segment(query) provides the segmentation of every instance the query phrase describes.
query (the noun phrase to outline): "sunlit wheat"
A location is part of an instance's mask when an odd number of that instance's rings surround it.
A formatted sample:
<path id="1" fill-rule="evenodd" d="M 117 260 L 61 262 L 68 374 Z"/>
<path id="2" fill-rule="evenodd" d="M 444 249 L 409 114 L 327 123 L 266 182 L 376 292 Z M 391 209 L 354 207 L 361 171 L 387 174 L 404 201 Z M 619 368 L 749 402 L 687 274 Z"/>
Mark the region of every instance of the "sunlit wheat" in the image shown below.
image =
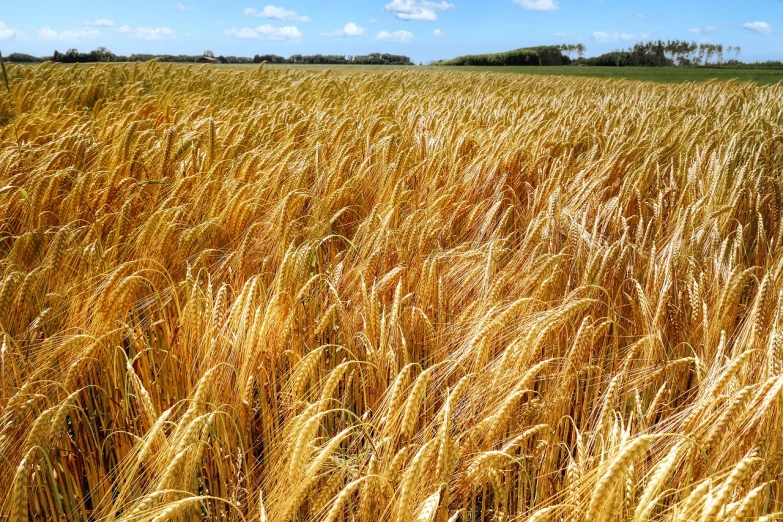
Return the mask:
<path id="1" fill-rule="evenodd" d="M 272 69 L 235 70 L 150 64 L 115 66 L 7 66 L 9 91 L 0 94 L 0 344 L 0 482 L 3 516 L 11 520 L 260 520 L 264 521 L 715 520 L 749 520 L 783 511 L 783 353 L 783 89 L 734 82 L 666 85 L 613 81 L 424 71 L 336 72 Z"/>

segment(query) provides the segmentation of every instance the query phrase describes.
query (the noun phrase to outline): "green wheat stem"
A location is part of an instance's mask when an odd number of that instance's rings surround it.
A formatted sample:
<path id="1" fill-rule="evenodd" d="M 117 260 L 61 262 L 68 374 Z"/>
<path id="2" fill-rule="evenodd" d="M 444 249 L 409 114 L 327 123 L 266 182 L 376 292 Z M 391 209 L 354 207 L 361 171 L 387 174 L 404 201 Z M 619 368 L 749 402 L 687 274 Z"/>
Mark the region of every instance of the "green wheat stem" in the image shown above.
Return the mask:
<path id="1" fill-rule="evenodd" d="M 3 57 L 0 51 L 0 69 L 2 72 L 4 83 L 6 87 L 7 93 L 9 96 L 9 102 L 11 105 L 13 113 L 13 124 L 14 132 L 20 159 L 24 159 L 23 158 L 22 150 L 19 138 L 18 130 L 16 122 L 16 108 L 13 100 L 10 95 L 10 88 L 7 71 Z"/>
<path id="2" fill-rule="evenodd" d="M 7 91 L 10 95 L 10 89 L 7 72 L 2 54 L 2 52 L 0 52 L 0 68 L 2 71 L 3 78 L 6 88 Z"/>

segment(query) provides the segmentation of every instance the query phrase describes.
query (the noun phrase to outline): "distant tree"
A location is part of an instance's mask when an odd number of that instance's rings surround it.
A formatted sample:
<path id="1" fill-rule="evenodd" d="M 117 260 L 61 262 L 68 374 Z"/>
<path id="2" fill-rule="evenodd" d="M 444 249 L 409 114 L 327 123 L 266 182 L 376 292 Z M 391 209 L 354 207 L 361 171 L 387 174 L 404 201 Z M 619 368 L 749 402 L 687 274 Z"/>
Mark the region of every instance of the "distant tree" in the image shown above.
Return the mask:
<path id="1" fill-rule="evenodd" d="M 68 49 L 64 54 L 59 52 L 55 50 L 53 57 L 53 61 L 57 61 L 63 63 L 75 63 L 79 61 L 80 55 L 77 49 Z"/>
<path id="2" fill-rule="evenodd" d="M 575 55 L 582 59 L 586 50 L 585 45 L 580 43 L 578 44 L 562 44 L 559 49 L 568 56 L 570 60 L 573 60 L 574 56 Z"/>
<path id="3" fill-rule="evenodd" d="M 24 63 L 33 63 L 43 61 L 39 58 L 28 54 L 20 53 L 12 53 L 6 57 L 7 62 Z"/>
<path id="4" fill-rule="evenodd" d="M 689 42 L 683 41 L 676 41 L 675 47 L 676 61 L 677 65 L 682 65 L 689 60 L 690 46 Z"/>
<path id="5" fill-rule="evenodd" d="M 253 62 L 256 63 L 260 63 L 264 62 L 271 63 L 285 63 L 286 59 L 281 56 L 275 55 L 255 55 Z"/>
<path id="6" fill-rule="evenodd" d="M 685 63 L 685 61 L 689 60 L 690 50 L 690 44 L 685 41 L 679 41 L 676 47 L 677 57 L 677 64 L 681 65 Z"/>
<path id="7" fill-rule="evenodd" d="M 91 53 L 96 57 L 96 61 L 105 62 L 110 62 L 116 60 L 116 56 L 110 51 L 105 47 L 99 47 Z"/>
<path id="8" fill-rule="evenodd" d="M 664 50 L 666 57 L 670 60 L 672 64 L 677 65 L 680 63 L 683 53 L 687 47 L 687 42 L 684 42 L 677 40 L 669 41 L 665 43 Z"/>
<path id="9" fill-rule="evenodd" d="M 566 54 L 569 58 L 573 59 L 573 55 L 577 52 L 578 48 L 578 46 L 573 44 L 563 44 L 560 46 L 560 50 Z"/>
<path id="10" fill-rule="evenodd" d="M 203 54 L 204 57 L 215 58 L 215 55 L 213 51 L 211 50 L 205 50 Z"/>
<path id="11" fill-rule="evenodd" d="M 674 46 L 672 41 L 671 40 L 667 40 L 667 41 L 664 48 L 666 56 L 673 61 L 674 53 Z"/>

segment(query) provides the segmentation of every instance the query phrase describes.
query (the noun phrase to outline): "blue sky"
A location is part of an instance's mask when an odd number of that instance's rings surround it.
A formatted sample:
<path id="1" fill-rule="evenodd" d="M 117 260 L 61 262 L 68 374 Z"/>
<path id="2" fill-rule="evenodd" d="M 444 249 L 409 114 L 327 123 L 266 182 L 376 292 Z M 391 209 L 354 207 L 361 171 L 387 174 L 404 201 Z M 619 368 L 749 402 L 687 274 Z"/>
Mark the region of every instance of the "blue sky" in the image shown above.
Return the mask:
<path id="1" fill-rule="evenodd" d="M 783 58 L 783 0 L 341 0 L 193 0 L 171 1 L 137 0 L 132 2 L 103 0 L 34 0 L 5 2 L 0 12 L 0 51 L 46 55 L 71 48 L 87 51 L 103 45 L 119 55 L 133 52 L 198 54 L 209 48 L 219 55 L 290 54 L 365 54 L 373 51 L 406 54 L 419 62 L 471 53 L 497 52 L 532 45 L 583 42 L 589 56 L 632 45 L 636 41 L 654 39 L 683 39 L 742 47 L 742 60 L 751 61 Z"/>

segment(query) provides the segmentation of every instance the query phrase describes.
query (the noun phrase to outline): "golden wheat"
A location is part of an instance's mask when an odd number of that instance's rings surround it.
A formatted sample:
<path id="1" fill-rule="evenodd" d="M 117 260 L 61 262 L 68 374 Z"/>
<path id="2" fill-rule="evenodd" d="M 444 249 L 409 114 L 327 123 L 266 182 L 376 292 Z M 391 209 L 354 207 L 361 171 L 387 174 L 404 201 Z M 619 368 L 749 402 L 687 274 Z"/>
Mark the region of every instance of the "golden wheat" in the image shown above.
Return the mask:
<path id="1" fill-rule="evenodd" d="M 150 63 L 118 66 L 9 66 L 0 99 L 0 337 L 0 487 L 3 491 L 1 520 L 227 520 L 298 521 L 681 520 L 773 520 L 783 509 L 783 382 L 780 347 L 783 300 L 783 88 L 734 82 L 669 85 L 586 79 L 420 71 L 330 72 L 260 68 L 240 71 Z"/>

